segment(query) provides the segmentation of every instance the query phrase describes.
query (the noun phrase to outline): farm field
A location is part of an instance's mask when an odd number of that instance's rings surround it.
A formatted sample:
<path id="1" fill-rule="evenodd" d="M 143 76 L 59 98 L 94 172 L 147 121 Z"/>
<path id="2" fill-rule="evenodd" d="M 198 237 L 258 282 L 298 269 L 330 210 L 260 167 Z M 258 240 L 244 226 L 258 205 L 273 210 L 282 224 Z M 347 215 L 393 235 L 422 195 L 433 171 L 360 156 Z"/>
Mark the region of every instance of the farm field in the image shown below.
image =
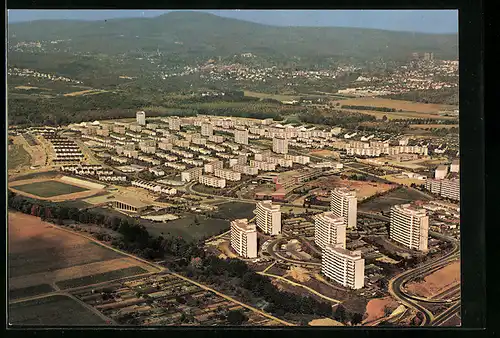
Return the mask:
<path id="1" fill-rule="evenodd" d="M 16 185 L 14 189 L 30 194 L 42 197 L 51 197 L 68 194 L 80 192 L 87 191 L 88 189 L 65 183 L 57 181 L 50 180 L 48 181 L 37 182 L 20 185 Z"/>
<path id="2" fill-rule="evenodd" d="M 455 128 L 459 128 L 459 125 L 457 124 L 412 124 L 411 123 L 410 128 L 414 129 L 418 129 L 437 128 L 443 128 L 448 129 Z"/>
<path id="3" fill-rule="evenodd" d="M 415 191 L 407 189 L 402 188 L 390 192 L 384 195 L 358 205 L 358 210 L 362 211 L 371 212 L 389 211 L 392 206 L 398 204 L 403 204 L 418 200 L 429 200 L 421 194 Z"/>
<path id="4" fill-rule="evenodd" d="M 244 96 L 255 97 L 262 99 L 272 99 L 280 101 L 285 101 L 298 100 L 300 96 L 292 95 L 271 94 L 269 94 L 256 92 L 250 91 L 244 91 Z"/>
<path id="5" fill-rule="evenodd" d="M 108 281 L 122 278 L 141 274 L 148 273 L 148 271 L 138 266 L 134 266 L 125 268 L 88 276 L 61 281 L 56 283 L 59 288 L 63 290 L 70 288 L 75 288 L 88 285 L 101 283 Z"/>
<path id="6" fill-rule="evenodd" d="M 26 166 L 30 165 L 31 157 L 21 144 L 14 144 L 8 146 L 7 163 L 8 169 L 15 169 L 19 167 Z"/>
<path id="7" fill-rule="evenodd" d="M 338 102 L 342 105 L 364 106 L 379 107 L 393 108 L 398 110 L 400 109 L 406 112 L 413 112 L 430 114 L 435 113 L 437 114 L 439 111 L 452 110 L 457 108 L 454 106 L 439 104 L 429 104 L 409 101 L 388 99 L 383 98 L 363 97 L 359 98 L 351 98 Z"/>
<path id="8" fill-rule="evenodd" d="M 16 325 L 48 325 L 52 326 L 67 325 L 94 325 L 105 324 L 105 322 L 101 317 L 87 309 L 75 300 L 70 297 L 61 295 L 56 295 L 39 299 L 22 302 L 9 305 L 9 323 Z"/>
<path id="9" fill-rule="evenodd" d="M 55 290 L 51 285 L 47 284 L 39 284 L 41 285 L 36 285 L 28 287 L 10 290 L 9 291 L 9 299 L 11 300 L 15 300 L 21 298 L 26 298 L 48 293 L 55 291 Z"/>
<path id="10" fill-rule="evenodd" d="M 64 96 L 78 96 L 89 95 L 96 94 L 105 93 L 108 91 L 102 90 L 90 89 L 88 90 L 78 91 L 64 94 Z"/>
<path id="11" fill-rule="evenodd" d="M 32 294 L 44 293 L 40 291 L 52 291 L 42 284 L 46 284 L 56 290 L 60 282 L 64 286 L 77 284 L 84 287 L 84 281 L 93 284 L 107 281 L 106 277 L 113 279 L 119 278 L 123 275 L 130 276 L 134 273 L 157 272 L 155 268 L 102 246 L 74 233 L 60 229 L 36 217 L 15 212 L 8 212 L 8 222 L 9 293 L 19 297 L 28 297 Z M 114 271 L 119 271 L 113 274 L 108 274 Z"/>

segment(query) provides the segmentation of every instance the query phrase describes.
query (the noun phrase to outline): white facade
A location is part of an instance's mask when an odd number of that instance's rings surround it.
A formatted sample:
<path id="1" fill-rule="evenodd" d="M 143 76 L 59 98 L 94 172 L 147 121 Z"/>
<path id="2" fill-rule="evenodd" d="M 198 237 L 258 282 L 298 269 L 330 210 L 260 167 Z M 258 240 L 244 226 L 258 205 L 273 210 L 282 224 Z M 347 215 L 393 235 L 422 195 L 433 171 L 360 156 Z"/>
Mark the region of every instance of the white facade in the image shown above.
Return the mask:
<path id="1" fill-rule="evenodd" d="M 459 172 L 460 167 L 460 163 L 459 159 L 456 159 L 452 161 L 450 168 L 450 172 L 460 173 Z"/>
<path id="2" fill-rule="evenodd" d="M 248 145 L 248 134 L 249 136 L 248 130 L 241 130 L 237 129 L 234 131 L 235 139 L 235 143 L 241 144 Z"/>
<path id="3" fill-rule="evenodd" d="M 448 173 L 448 166 L 444 165 L 439 165 L 435 171 L 435 179 L 444 179 Z"/>
<path id="4" fill-rule="evenodd" d="M 181 181 L 184 182 L 189 182 L 194 180 L 196 181 L 202 174 L 202 168 L 194 168 L 190 169 L 181 173 Z"/>
<path id="5" fill-rule="evenodd" d="M 226 181 L 225 179 L 212 176 L 200 175 L 198 179 L 199 183 L 209 186 L 219 188 L 224 188 L 226 185 Z"/>
<path id="6" fill-rule="evenodd" d="M 205 173 L 214 173 L 215 169 L 222 169 L 223 167 L 223 162 L 219 160 L 215 160 L 217 161 L 213 161 L 204 165 L 204 169 Z"/>
<path id="7" fill-rule="evenodd" d="M 357 204 L 356 191 L 352 189 L 346 188 L 335 188 L 331 194 L 331 198 L 330 209 L 336 217 L 344 217 L 345 224 L 348 228 L 352 228 L 356 227 L 357 217 Z"/>
<path id="8" fill-rule="evenodd" d="M 223 169 L 217 168 L 218 169 L 214 169 L 214 175 L 217 177 L 223 178 L 230 181 L 240 181 L 241 179 L 241 174 L 242 173 L 227 169 Z"/>
<path id="9" fill-rule="evenodd" d="M 247 219 L 238 219 L 231 222 L 231 247 L 241 256 L 245 258 L 257 258 L 257 233 L 255 224 L 249 224 Z"/>
<path id="10" fill-rule="evenodd" d="M 202 123 L 201 128 L 201 135 L 203 136 L 207 136 L 209 137 L 213 135 L 213 127 L 211 123 Z"/>
<path id="11" fill-rule="evenodd" d="M 281 233 L 281 216 L 280 205 L 273 205 L 271 200 L 267 200 L 257 203 L 256 210 L 255 209 L 257 227 L 261 229 L 264 233 L 272 235 L 277 235 Z"/>
<path id="12" fill-rule="evenodd" d="M 396 205 L 391 208 L 389 237 L 393 240 L 411 249 L 422 251 L 428 251 L 428 241 L 429 219 L 425 209 L 418 209 L 408 204 L 404 204 L 402 205 Z"/>
<path id="13" fill-rule="evenodd" d="M 170 117 L 168 121 L 170 131 L 171 130 L 179 131 L 180 129 L 181 123 L 180 118 L 176 117 Z"/>
<path id="14" fill-rule="evenodd" d="M 346 287 L 353 289 L 359 289 L 364 287 L 364 269 L 365 261 L 361 256 L 361 251 L 349 251 L 341 247 L 341 244 L 333 245 L 335 244 L 328 244 L 323 251 L 322 256 L 322 266 L 321 270 L 324 275 L 336 282 Z"/>
<path id="15" fill-rule="evenodd" d="M 341 244 L 343 249 L 345 248 L 346 240 L 346 226 L 343 217 L 337 217 L 331 212 L 326 212 L 316 216 L 315 221 L 315 232 L 314 234 L 315 242 L 322 250 L 329 244 Z"/>
<path id="16" fill-rule="evenodd" d="M 145 126 L 146 124 L 146 115 L 144 111 L 138 111 L 136 114 L 136 120 L 137 124 L 142 125 L 140 126 Z"/>
<path id="17" fill-rule="evenodd" d="M 288 140 L 284 138 L 273 138 L 273 152 L 281 154 L 287 154 L 288 152 Z"/>

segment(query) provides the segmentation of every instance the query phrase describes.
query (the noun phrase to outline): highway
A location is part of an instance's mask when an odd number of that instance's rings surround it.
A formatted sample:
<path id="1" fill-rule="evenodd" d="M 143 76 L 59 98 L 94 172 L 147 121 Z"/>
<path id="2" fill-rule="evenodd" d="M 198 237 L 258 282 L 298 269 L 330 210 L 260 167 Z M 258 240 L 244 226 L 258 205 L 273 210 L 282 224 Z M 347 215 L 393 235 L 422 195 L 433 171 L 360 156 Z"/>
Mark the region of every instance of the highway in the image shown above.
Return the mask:
<path id="1" fill-rule="evenodd" d="M 441 303 L 448 303 L 448 301 L 442 300 L 434 300 L 409 295 L 403 290 L 402 286 L 407 282 L 417 277 L 424 276 L 434 269 L 449 264 L 450 261 L 456 260 L 459 256 L 459 248 L 455 239 L 447 238 L 454 244 L 454 248 L 448 253 L 442 257 L 427 263 L 417 268 L 405 272 L 397 276 L 390 280 L 388 289 L 391 296 L 398 300 L 405 305 L 422 313 L 424 316 L 421 326 L 432 324 L 435 319 L 433 314 L 426 308 L 420 304 L 420 302 Z"/>
<path id="2" fill-rule="evenodd" d="M 455 304 L 445 311 L 436 317 L 433 323 L 432 322 L 432 326 L 440 326 L 443 324 L 458 313 L 460 313 L 461 304 L 460 302 L 456 302 Z"/>

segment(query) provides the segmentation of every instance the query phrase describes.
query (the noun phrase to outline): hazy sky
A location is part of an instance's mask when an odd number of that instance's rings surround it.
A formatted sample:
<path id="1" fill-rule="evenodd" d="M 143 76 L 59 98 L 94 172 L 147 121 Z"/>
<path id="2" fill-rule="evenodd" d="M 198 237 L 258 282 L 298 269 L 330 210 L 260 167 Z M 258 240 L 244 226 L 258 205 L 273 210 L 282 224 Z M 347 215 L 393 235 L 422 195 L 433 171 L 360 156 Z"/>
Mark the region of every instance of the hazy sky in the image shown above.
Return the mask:
<path id="1" fill-rule="evenodd" d="M 375 28 L 380 29 L 434 33 L 458 33 L 458 10 L 452 10 L 271 10 L 207 10 L 207 12 L 221 16 L 278 26 L 329 26 Z M 8 10 L 8 22 L 28 21 L 44 19 L 95 20 L 101 20 L 115 18 L 142 17 L 154 17 L 170 11 L 164 10 Z"/>

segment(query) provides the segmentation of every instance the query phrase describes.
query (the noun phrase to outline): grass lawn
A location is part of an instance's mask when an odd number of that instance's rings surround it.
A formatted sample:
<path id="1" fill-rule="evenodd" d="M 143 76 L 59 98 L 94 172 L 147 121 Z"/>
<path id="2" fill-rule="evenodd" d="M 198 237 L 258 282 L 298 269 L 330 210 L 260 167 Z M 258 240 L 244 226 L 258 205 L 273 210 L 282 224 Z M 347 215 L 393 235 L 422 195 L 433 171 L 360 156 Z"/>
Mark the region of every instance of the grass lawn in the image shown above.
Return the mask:
<path id="1" fill-rule="evenodd" d="M 140 221 L 153 236 L 161 236 L 165 237 L 170 236 L 179 236 L 188 241 L 201 239 L 207 237 L 212 236 L 219 233 L 223 230 L 229 230 L 229 221 L 209 218 L 199 215 L 191 214 L 187 214 L 181 215 L 179 219 L 167 222 L 168 223 L 155 223 L 150 221 L 142 220 Z M 197 217 L 199 224 L 194 223 Z"/>
<path id="2" fill-rule="evenodd" d="M 255 216 L 253 211 L 256 207 L 255 204 L 246 203 L 238 202 L 228 202 L 230 203 L 225 203 L 218 206 L 219 207 L 217 211 L 213 217 L 230 220 L 235 219 L 239 219 L 244 218 L 251 219 Z"/>
<path id="3" fill-rule="evenodd" d="M 56 181 L 43 181 L 39 182 L 31 183 L 13 187 L 15 189 L 24 192 L 42 197 L 51 197 L 68 194 L 80 192 L 89 190 L 88 189 L 69 184 Z"/>
<path id="4" fill-rule="evenodd" d="M 14 325 L 44 325 L 48 326 L 69 325 L 94 325 L 105 324 L 102 318 L 87 309 L 82 305 L 68 296 L 56 295 L 34 300 L 9 305 L 8 322 Z"/>
<path id="5" fill-rule="evenodd" d="M 19 145 L 10 145 L 9 148 L 7 161 L 8 169 L 14 169 L 18 167 L 19 166 L 25 165 L 29 165 L 31 160 L 31 157 L 22 145 L 18 144 Z"/>
<path id="6" fill-rule="evenodd" d="M 134 266 L 132 267 L 125 268 L 94 275 L 93 275 L 61 281 L 56 283 L 59 288 L 63 290 L 70 288 L 74 288 L 88 285 L 100 283 L 113 280 L 136 275 L 147 273 L 148 271 L 138 266 Z"/>

